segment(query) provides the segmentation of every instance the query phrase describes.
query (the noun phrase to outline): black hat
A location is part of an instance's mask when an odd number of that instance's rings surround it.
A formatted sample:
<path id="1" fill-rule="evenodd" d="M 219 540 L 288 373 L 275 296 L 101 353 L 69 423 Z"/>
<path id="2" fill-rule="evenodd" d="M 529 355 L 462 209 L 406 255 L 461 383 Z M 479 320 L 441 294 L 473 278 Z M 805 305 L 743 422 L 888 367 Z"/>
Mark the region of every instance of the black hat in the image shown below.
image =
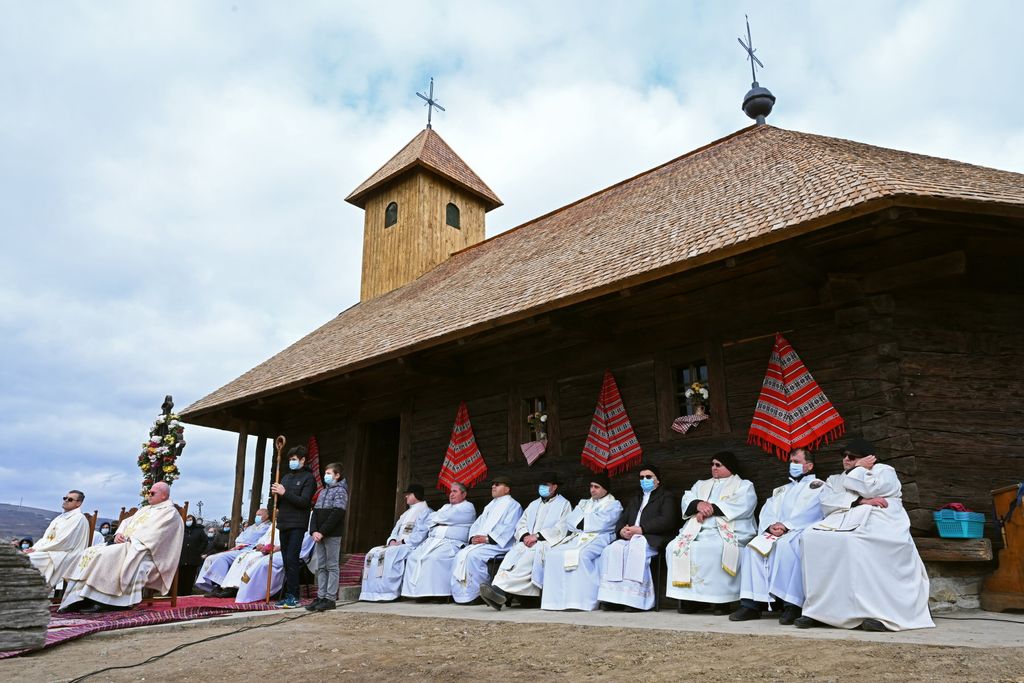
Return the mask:
<path id="1" fill-rule="evenodd" d="M 505 475 L 498 475 L 490 479 L 490 485 L 499 484 L 503 484 L 511 488 L 512 486 L 511 480 Z"/>
<path id="2" fill-rule="evenodd" d="M 647 470 L 651 471 L 660 482 L 660 478 L 661 480 L 660 474 L 660 470 L 656 466 L 648 464 L 641 464 L 640 471 Z"/>
<path id="3" fill-rule="evenodd" d="M 560 476 L 554 471 L 546 471 L 541 474 L 539 479 L 539 483 L 547 483 L 552 484 L 561 485 L 562 483 Z"/>
<path id="4" fill-rule="evenodd" d="M 592 474 L 589 478 L 589 482 L 597 484 L 607 491 L 610 491 L 610 477 L 604 472 L 598 472 L 600 473 Z"/>
<path id="5" fill-rule="evenodd" d="M 733 474 L 740 475 L 739 468 L 740 470 L 739 462 L 734 453 L 727 451 L 722 451 L 715 454 L 712 458 L 712 460 L 717 460 L 723 464 Z"/>
<path id="6" fill-rule="evenodd" d="M 419 502 L 424 500 L 424 488 L 421 484 L 414 483 L 409 484 L 404 492 L 406 494 L 413 494 Z"/>
<path id="7" fill-rule="evenodd" d="M 863 457 L 875 454 L 875 446 L 863 438 L 856 438 L 849 443 L 844 449 L 844 453 L 847 452 L 858 457 Z"/>

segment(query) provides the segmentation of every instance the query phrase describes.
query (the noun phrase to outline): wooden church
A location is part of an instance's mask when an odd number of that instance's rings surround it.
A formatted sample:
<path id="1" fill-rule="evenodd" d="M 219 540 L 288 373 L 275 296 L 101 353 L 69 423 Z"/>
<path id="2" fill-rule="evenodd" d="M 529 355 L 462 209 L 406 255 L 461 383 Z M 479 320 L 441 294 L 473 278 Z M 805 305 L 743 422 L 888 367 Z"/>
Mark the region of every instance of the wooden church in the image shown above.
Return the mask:
<path id="1" fill-rule="evenodd" d="M 423 483 L 434 508 L 444 500 L 435 487 L 459 405 L 464 401 L 488 472 L 510 476 L 523 505 L 535 497 L 538 472 L 556 469 L 571 501 L 586 495 L 589 474 L 580 461 L 605 371 L 613 374 L 645 460 L 661 468 L 663 485 L 678 495 L 709 473 L 709 457 L 721 449 L 734 451 L 762 499 L 786 478 L 783 464 L 746 440 L 776 332 L 786 337 L 846 422 L 846 436 L 818 453 L 818 474 L 837 472 L 844 439 L 861 435 L 877 444 L 879 458 L 898 469 L 916 534 L 935 535 L 930 512 L 951 500 L 989 511 L 991 489 L 1017 483 L 1024 472 L 1024 175 L 759 124 L 741 130 L 488 239 L 484 217 L 502 201 L 431 127 L 423 131 L 347 197 L 365 211 L 361 300 L 291 346 L 185 409 L 185 421 L 239 433 L 236 509 L 241 506 L 247 436 L 259 437 L 253 491 L 266 489 L 266 440 L 283 433 L 291 446 L 317 437 L 321 463 L 343 461 L 352 491 L 345 551 L 364 551 L 386 539 L 409 481 Z M 543 412 L 547 451 L 529 466 L 520 445 L 538 439 L 536 413 Z M 628 498 L 637 488 L 634 468 L 612 479 L 616 494 Z M 670 427 L 702 407 L 709 417 L 683 435 Z M 706 407 L 697 405 L 684 391 L 695 380 L 708 387 Z M 470 492 L 478 507 L 490 497 L 485 481 Z"/>

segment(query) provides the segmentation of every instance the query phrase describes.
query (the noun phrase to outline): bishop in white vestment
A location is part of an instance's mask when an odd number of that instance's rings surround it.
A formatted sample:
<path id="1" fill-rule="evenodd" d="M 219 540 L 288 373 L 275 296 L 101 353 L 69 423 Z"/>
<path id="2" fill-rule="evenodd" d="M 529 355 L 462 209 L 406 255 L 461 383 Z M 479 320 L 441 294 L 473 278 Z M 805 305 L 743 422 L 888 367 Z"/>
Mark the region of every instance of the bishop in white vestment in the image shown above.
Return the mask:
<path id="1" fill-rule="evenodd" d="M 256 522 L 241 532 L 236 539 L 234 547 L 229 550 L 212 554 L 206 557 L 197 576 L 195 587 L 202 591 L 211 593 L 218 592 L 227 573 L 234 561 L 244 552 L 253 548 L 270 529 L 271 525 L 269 517 L 269 512 L 265 507 L 257 511 Z"/>
<path id="2" fill-rule="evenodd" d="M 729 617 L 733 622 L 760 618 L 764 605 L 770 608 L 774 600 L 783 602 L 780 623 L 784 625 L 793 624 L 804 602 L 804 595 L 800 539 L 804 529 L 820 521 L 823 516 L 819 502 L 824 482 L 816 478 L 812 471 L 814 466 L 812 456 L 803 448 L 793 450 L 789 457 L 789 482 L 775 489 L 761 510 L 758 534 L 745 548 L 741 565 L 741 607 Z"/>
<path id="3" fill-rule="evenodd" d="M 427 516 L 425 523 L 414 529 L 408 543 L 416 547 L 407 557 L 402 583 L 402 596 L 414 598 L 446 597 L 451 595 L 450 585 L 453 561 L 457 553 L 467 542 L 470 528 L 476 518 L 476 512 L 473 504 L 466 500 L 468 492 L 463 484 L 455 482 L 449 492 L 449 503 Z"/>
<path id="4" fill-rule="evenodd" d="M 622 505 L 609 491 L 610 484 L 608 475 L 602 472 L 591 476 L 590 489 L 591 497 L 582 500 L 566 518 L 566 535 L 557 542 L 550 542 L 542 557 L 538 554 L 535 561 L 533 577 L 534 583 L 542 588 L 541 608 L 548 610 L 594 610 L 598 607 L 599 561 L 603 550 L 614 538 L 617 521 L 622 513 Z"/>
<path id="5" fill-rule="evenodd" d="M 433 512 L 424 499 L 424 488 L 418 484 L 411 484 L 405 491 L 407 508 L 398 519 L 385 544 L 373 548 L 367 552 L 363 569 L 362 587 L 359 599 L 365 601 L 389 601 L 399 599 L 401 592 L 403 575 L 407 557 L 416 546 L 413 542 L 421 543 L 426 536 L 426 522 L 429 515 Z"/>
<path id="6" fill-rule="evenodd" d="M 491 483 L 492 499 L 469 529 L 469 544 L 459 550 L 453 562 L 450 583 L 451 595 L 455 602 L 464 604 L 476 600 L 480 595 L 480 584 L 489 581 L 488 560 L 504 556 L 513 545 L 515 528 L 523 512 L 521 504 L 510 495 L 511 485 L 506 477 L 495 477 Z"/>
<path id="7" fill-rule="evenodd" d="M 158 481 L 150 490 L 150 503 L 120 523 L 112 545 L 90 547 L 80 554 L 65 578 L 67 584 L 61 610 L 70 611 L 78 602 L 90 601 L 94 603 L 81 611 L 91 612 L 129 608 L 141 601 L 143 588 L 153 588 L 163 595 L 170 590 L 177 568 L 182 546 L 184 524 L 180 513 L 170 500 L 168 484 Z"/>
<path id="8" fill-rule="evenodd" d="M 542 475 L 538 490 L 539 497 L 530 503 L 518 521 L 514 534 L 516 542 L 502 560 L 494 579 L 489 586 L 485 583 L 481 585 L 481 597 L 490 605 L 499 611 L 512 595 L 523 597 L 538 597 L 542 591 L 534 581 L 535 565 L 543 562 L 543 556 L 549 545 L 562 539 L 566 533 L 565 520 L 571 509 L 571 503 L 557 492 L 561 480 L 555 472 L 547 472 Z"/>
<path id="9" fill-rule="evenodd" d="M 25 551 L 32 564 L 41 574 L 52 590 L 55 586 L 70 569 L 71 565 L 91 542 L 89 535 L 89 523 L 80 510 L 85 495 L 80 491 L 72 490 L 63 497 L 62 507 L 63 512 L 51 521 L 43 535 L 34 546 Z"/>
<path id="10" fill-rule="evenodd" d="M 711 460 L 711 479 L 698 481 L 681 499 L 681 508 L 684 524 L 679 533 L 666 547 L 667 581 L 666 596 L 680 600 L 680 612 L 696 611 L 706 604 L 717 604 L 716 611 L 725 614 L 725 605 L 740 598 L 740 562 L 742 549 L 757 533 L 754 516 L 757 499 L 752 483 L 739 477 L 737 459 L 731 452 L 719 452 Z"/>
<path id="11" fill-rule="evenodd" d="M 802 617 L 795 622 L 798 627 L 814 626 L 818 622 L 841 628 L 895 631 L 935 626 L 928 611 L 929 581 L 926 570 L 910 534 L 910 521 L 902 505 L 901 484 L 894 468 L 877 462 L 872 444 L 857 438 L 844 450 L 844 474 L 830 476 L 820 499 L 826 518 L 803 533 L 803 567 L 806 596 Z"/>

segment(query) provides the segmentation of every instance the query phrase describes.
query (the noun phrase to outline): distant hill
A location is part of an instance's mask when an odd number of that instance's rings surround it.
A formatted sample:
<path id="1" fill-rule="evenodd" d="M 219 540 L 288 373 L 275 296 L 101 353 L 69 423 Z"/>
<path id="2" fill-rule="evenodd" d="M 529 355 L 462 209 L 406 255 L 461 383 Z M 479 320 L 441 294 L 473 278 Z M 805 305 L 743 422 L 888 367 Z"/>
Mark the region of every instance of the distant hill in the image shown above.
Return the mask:
<path id="1" fill-rule="evenodd" d="M 14 537 L 22 538 L 27 536 L 37 540 L 41 537 L 52 519 L 61 512 L 8 504 L 0 503 L 0 540 L 7 541 Z"/>

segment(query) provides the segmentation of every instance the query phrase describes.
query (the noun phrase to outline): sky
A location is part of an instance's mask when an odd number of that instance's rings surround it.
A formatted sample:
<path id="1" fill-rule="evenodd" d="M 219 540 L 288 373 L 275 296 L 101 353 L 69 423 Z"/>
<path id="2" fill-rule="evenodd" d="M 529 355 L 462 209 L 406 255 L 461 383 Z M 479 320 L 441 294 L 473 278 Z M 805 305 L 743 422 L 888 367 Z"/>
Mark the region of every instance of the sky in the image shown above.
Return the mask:
<path id="1" fill-rule="evenodd" d="M 138 452 L 167 393 L 181 409 L 243 373 L 358 301 L 363 212 L 342 200 L 425 126 L 426 111 L 417 96 L 434 76 L 436 98 L 447 110 L 434 116 L 434 127 L 506 204 L 487 215 L 489 237 L 749 125 L 739 106 L 752 78 L 738 41 L 749 13 L 757 56 L 766 64 L 758 79 L 778 97 L 771 125 L 1024 172 L 1024 92 L 1019 86 L 1023 59 L 1017 45 L 1024 4 L 1007 1 L 717 2 L 244 2 L 33 2 L 0 0 L 0 436 L 0 501 L 55 510 L 69 487 L 87 492 L 85 508 L 109 515 L 139 499 Z M 174 499 L 204 502 L 204 517 L 230 512 L 236 435 L 189 425 Z"/>

